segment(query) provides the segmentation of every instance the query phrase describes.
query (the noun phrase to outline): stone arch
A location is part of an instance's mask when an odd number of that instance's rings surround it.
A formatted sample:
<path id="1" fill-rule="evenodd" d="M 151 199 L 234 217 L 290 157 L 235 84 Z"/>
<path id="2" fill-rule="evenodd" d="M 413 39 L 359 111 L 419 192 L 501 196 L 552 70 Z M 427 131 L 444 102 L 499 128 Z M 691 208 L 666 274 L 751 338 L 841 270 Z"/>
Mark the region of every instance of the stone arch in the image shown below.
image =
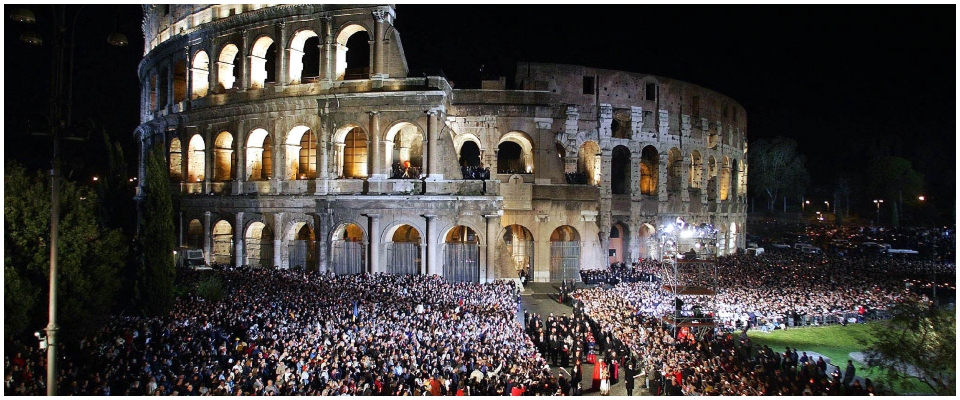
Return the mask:
<path id="1" fill-rule="evenodd" d="M 232 178 L 233 162 L 233 136 L 229 131 L 224 131 L 219 133 L 215 140 L 214 151 L 214 162 L 213 181 L 228 181 Z"/>
<path id="2" fill-rule="evenodd" d="M 148 78 L 147 86 L 149 87 L 148 92 L 149 110 L 152 112 L 158 110 L 158 77 L 156 73 L 152 73 Z"/>
<path id="3" fill-rule="evenodd" d="M 424 152 L 424 134 L 418 125 L 408 122 L 398 122 L 388 129 L 385 142 L 386 148 L 386 153 L 391 158 L 391 178 L 409 178 L 414 179 L 418 177 L 423 168 Z"/>
<path id="4" fill-rule="evenodd" d="M 203 249 L 203 242 L 204 232 L 202 222 L 198 219 L 193 219 L 188 223 L 188 227 L 185 233 L 185 247 L 196 249 Z"/>
<path id="5" fill-rule="evenodd" d="M 722 167 L 720 171 L 720 201 L 727 201 L 729 198 L 731 175 L 731 169 L 730 158 L 725 155 L 722 159 Z"/>
<path id="6" fill-rule="evenodd" d="M 171 181 L 176 181 L 178 182 L 183 180 L 182 162 L 183 153 L 181 143 L 179 138 L 173 137 L 170 142 L 169 149 L 169 169 Z"/>
<path id="7" fill-rule="evenodd" d="M 667 174 L 667 188 L 669 193 L 679 193 L 682 185 L 682 161 L 683 163 L 682 155 L 678 149 L 674 147 L 668 151 Z"/>
<path id="8" fill-rule="evenodd" d="M 656 228 L 651 223 L 643 223 L 638 230 L 638 235 L 640 254 L 640 258 L 649 259 L 655 258 L 657 253 Z"/>
<path id="9" fill-rule="evenodd" d="M 502 136 L 498 144 L 497 159 L 497 172 L 500 174 L 530 174 L 534 172 L 533 140 L 526 133 L 519 131 L 513 131 Z"/>
<path id="10" fill-rule="evenodd" d="M 286 179 L 290 180 L 307 179 L 312 179 L 316 178 L 317 170 L 317 139 L 313 132 L 309 127 L 302 125 L 298 125 L 293 128 L 287 133 L 285 143 L 285 152 L 287 164 Z"/>
<path id="11" fill-rule="evenodd" d="M 737 246 L 737 236 L 738 228 L 735 222 L 732 222 L 729 227 L 727 231 L 727 254 L 734 254 L 736 250 Z"/>
<path id="12" fill-rule="evenodd" d="M 221 90 L 225 90 L 234 88 L 236 82 L 239 78 L 239 72 L 241 61 L 239 58 L 239 48 L 234 44 L 228 43 L 222 49 L 218 58 L 218 84 Z"/>
<path id="13" fill-rule="evenodd" d="M 502 251 L 498 252 L 500 259 L 500 264 L 503 268 L 497 276 L 519 276 L 520 271 L 524 271 L 528 277 L 533 277 L 536 268 L 534 252 L 535 250 L 535 240 L 534 236 L 529 229 L 522 225 L 516 224 L 512 224 L 505 227 L 502 232 L 501 243 L 501 247 Z"/>
<path id="14" fill-rule="evenodd" d="M 740 186 L 739 179 L 740 181 L 739 161 L 733 157 L 731 160 L 731 170 L 730 174 L 731 178 L 730 189 L 731 194 L 730 197 L 735 200 L 737 199 L 740 194 L 739 191 Z"/>
<path id="15" fill-rule="evenodd" d="M 421 232 L 415 227 L 409 224 L 399 222 L 388 228 L 384 236 L 385 241 L 386 257 L 386 271 L 392 274 L 415 275 L 422 273 L 422 248 L 423 240 Z"/>
<path id="16" fill-rule="evenodd" d="M 267 82 L 271 83 L 276 81 L 276 70 L 275 66 L 276 54 L 276 46 L 272 37 L 265 35 L 258 38 L 251 47 L 250 56 L 250 88 L 254 89 L 263 88 Z"/>
<path id="17" fill-rule="evenodd" d="M 263 181 L 268 180 L 274 176 L 274 164 L 273 139 L 269 132 L 262 128 L 252 130 L 248 137 L 246 149 L 246 172 L 248 181 Z"/>
<path id="18" fill-rule="evenodd" d="M 229 221 L 223 220 L 219 220 L 214 226 L 212 230 L 212 239 L 211 262 L 217 264 L 231 264 L 233 256 L 233 251 L 234 247 L 233 240 L 233 228 Z"/>
<path id="19" fill-rule="evenodd" d="M 551 233 L 550 240 L 550 281 L 559 281 L 569 279 L 579 279 L 581 247 L 581 238 L 579 232 L 573 227 L 569 225 L 563 225 L 558 227 Z"/>
<path id="20" fill-rule="evenodd" d="M 651 145 L 642 148 L 640 161 L 641 173 L 641 177 L 640 184 L 641 194 L 654 196 L 658 194 L 659 168 L 659 154 L 657 148 Z"/>
<path id="21" fill-rule="evenodd" d="M 194 99 L 206 96 L 209 89 L 209 82 L 210 60 L 206 52 L 201 50 L 196 53 L 193 60 L 191 70 L 192 98 Z"/>
<path id="22" fill-rule="evenodd" d="M 630 194 L 631 190 L 631 157 L 630 150 L 625 146 L 619 145 L 614 148 L 612 152 L 611 169 L 610 173 L 611 177 L 611 188 L 612 194 Z"/>
<path id="23" fill-rule="evenodd" d="M 176 61 L 173 68 L 173 103 L 176 104 L 182 101 L 186 100 L 187 84 L 187 66 L 185 60 L 181 59 Z"/>
<path id="24" fill-rule="evenodd" d="M 363 179 L 368 177 L 369 171 L 369 162 L 367 150 L 369 138 L 365 130 L 358 126 L 354 125 L 345 127 L 339 130 L 337 136 L 335 143 L 338 147 L 337 156 L 338 176 L 341 178 L 348 178 Z"/>
<path id="25" fill-rule="evenodd" d="M 287 267 L 300 267 L 304 268 L 308 271 L 316 270 L 318 265 L 317 260 L 317 250 L 316 252 L 317 240 L 316 233 L 310 223 L 302 221 L 297 221 L 290 225 L 285 238 L 287 243 L 286 260 Z"/>
<path id="26" fill-rule="evenodd" d="M 315 77 L 319 75 L 319 57 L 318 50 L 315 46 L 319 45 L 318 34 L 314 31 L 310 29 L 301 29 L 294 34 L 290 41 L 289 48 L 289 61 L 288 72 L 290 84 L 298 84 L 303 83 L 304 73 L 308 73 L 307 77 Z M 314 46 L 307 46 L 308 41 Z"/>
<path id="27" fill-rule="evenodd" d="M 245 256 L 245 264 L 255 268 L 272 267 L 274 258 L 273 233 L 269 225 L 259 221 L 254 221 L 249 224 L 244 234 Z"/>
<path id="28" fill-rule="evenodd" d="M 620 221 L 617 221 L 611 226 L 609 238 L 609 250 L 611 250 L 608 254 L 608 262 L 612 264 L 616 262 L 629 262 L 626 252 L 630 247 L 630 234 L 628 225 Z"/>
<path id="29" fill-rule="evenodd" d="M 602 161 L 600 147 L 595 141 L 586 141 L 579 147 L 577 170 L 577 183 L 583 183 L 596 186 L 601 182 L 601 165 Z"/>
<path id="30" fill-rule="evenodd" d="M 718 171 L 717 162 L 714 156 L 711 155 L 708 159 L 708 183 L 707 192 L 709 201 L 714 201 L 717 197 L 717 187 Z"/>
<path id="31" fill-rule="evenodd" d="M 458 149 L 459 161 L 459 165 L 462 167 L 479 167 L 482 165 L 481 156 L 481 149 L 479 145 L 479 141 L 469 140 L 465 140 Z"/>
<path id="32" fill-rule="evenodd" d="M 480 236 L 474 229 L 464 225 L 457 225 L 452 227 L 442 236 L 444 240 L 443 249 L 443 277 L 452 282 L 479 282 L 481 278 L 480 273 L 480 254 L 479 250 Z"/>
<path id="33" fill-rule="evenodd" d="M 369 78 L 370 58 L 370 47 L 368 43 L 370 39 L 370 35 L 368 29 L 361 25 L 356 23 L 350 23 L 343 27 L 337 35 L 336 44 L 336 80 L 365 79 Z M 353 50 L 349 50 L 352 46 Z"/>
<path id="34" fill-rule="evenodd" d="M 196 134 L 191 137 L 188 147 L 187 160 L 187 182 L 201 182 L 204 180 L 205 168 L 205 144 L 203 138 L 200 134 Z"/>
<path id="35" fill-rule="evenodd" d="M 703 163 L 702 156 L 698 150 L 694 150 L 691 154 L 691 159 L 689 175 L 688 180 L 689 187 L 697 189 L 700 189 L 702 185 Z"/>
<path id="36" fill-rule="evenodd" d="M 331 240 L 330 263 L 330 270 L 338 275 L 345 274 L 358 274 L 366 271 L 367 266 L 366 262 L 367 234 L 359 224 L 349 221 L 345 221 L 339 223 L 332 232 Z"/>

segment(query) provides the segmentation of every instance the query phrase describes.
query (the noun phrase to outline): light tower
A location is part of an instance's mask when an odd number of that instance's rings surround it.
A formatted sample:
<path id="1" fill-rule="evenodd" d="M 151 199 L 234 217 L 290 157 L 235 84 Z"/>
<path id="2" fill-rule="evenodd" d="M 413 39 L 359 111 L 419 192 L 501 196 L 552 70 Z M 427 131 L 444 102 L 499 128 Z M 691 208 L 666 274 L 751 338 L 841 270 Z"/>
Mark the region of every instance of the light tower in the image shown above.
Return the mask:
<path id="1" fill-rule="evenodd" d="M 698 225 L 689 224 L 680 217 L 676 221 L 662 228 L 658 237 L 661 255 L 661 274 L 664 291 L 673 296 L 673 311 L 663 316 L 662 321 L 672 326 L 675 335 L 679 332 L 686 332 L 701 337 L 717 327 L 717 317 L 716 296 L 718 288 L 717 238 L 718 232 L 712 224 L 702 223 Z"/>

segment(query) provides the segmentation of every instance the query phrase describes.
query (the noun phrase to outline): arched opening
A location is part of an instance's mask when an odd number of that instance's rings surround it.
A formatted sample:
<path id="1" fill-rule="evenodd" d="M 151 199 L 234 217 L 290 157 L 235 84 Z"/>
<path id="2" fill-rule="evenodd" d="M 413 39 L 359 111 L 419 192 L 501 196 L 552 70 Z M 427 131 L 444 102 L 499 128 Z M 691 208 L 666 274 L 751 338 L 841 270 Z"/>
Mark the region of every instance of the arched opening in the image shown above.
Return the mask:
<path id="1" fill-rule="evenodd" d="M 233 136 L 228 132 L 224 131 L 218 135 L 215 142 L 214 157 L 214 181 L 228 181 L 232 178 L 233 162 Z"/>
<path id="2" fill-rule="evenodd" d="M 526 227 L 516 224 L 506 226 L 503 238 L 503 243 L 501 247 L 505 251 L 499 252 L 501 265 L 504 265 L 505 273 L 513 273 L 513 276 L 520 276 L 522 270 L 526 277 L 533 277 L 535 269 L 534 261 L 535 261 L 534 255 L 535 243 L 533 235 Z"/>
<path id="3" fill-rule="evenodd" d="M 640 184 L 641 194 L 653 196 L 658 194 L 659 166 L 659 154 L 656 148 L 652 146 L 647 146 L 642 149 L 641 156 L 641 177 Z"/>
<path id="4" fill-rule="evenodd" d="M 712 155 L 708 159 L 708 184 L 707 191 L 708 201 L 715 201 L 717 197 L 717 179 L 718 171 L 716 159 Z"/>
<path id="5" fill-rule="evenodd" d="M 714 149 L 718 145 L 719 141 L 718 128 L 716 122 L 710 122 L 709 125 L 707 135 L 707 148 Z"/>
<path id="6" fill-rule="evenodd" d="M 580 242 L 580 236 L 576 229 L 568 225 L 564 225 L 555 229 L 550 236 L 550 281 L 557 282 L 568 279 L 579 280 L 581 243 Z"/>
<path id="7" fill-rule="evenodd" d="M 217 264 L 227 265 L 231 264 L 232 260 L 234 244 L 233 243 L 233 232 L 231 224 L 224 220 L 219 220 L 214 226 L 212 233 L 212 247 L 211 262 Z"/>
<path id="8" fill-rule="evenodd" d="M 721 171 L 720 182 L 720 201 L 727 201 L 729 198 L 730 187 L 731 181 L 731 166 L 729 157 L 723 156 L 723 163 Z"/>
<path id="9" fill-rule="evenodd" d="M 221 51 L 218 60 L 218 84 L 220 90 L 227 90 L 233 88 L 240 75 L 239 70 L 240 69 L 239 50 L 237 46 L 233 44 L 227 44 Z"/>
<path id="10" fill-rule="evenodd" d="M 334 232 L 331 244 L 330 270 L 338 275 L 351 274 L 358 274 L 366 271 L 366 249 L 365 236 L 363 231 L 358 225 L 350 223 L 342 225 Z"/>
<path id="11" fill-rule="evenodd" d="M 599 146 L 596 142 L 590 141 L 586 141 L 581 146 L 578 153 L 577 175 L 575 176 L 574 183 L 581 184 L 587 184 L 597 186 L 601 181 L 601 164 L 602 160 Z"/>
<path id="12" fill-rule="evenodd" d="M 388 131 L 386 136 L 387 154 L 391 154 L 391 178 L 404 179 L 416 179 L 419 177 L 423 167 L 423 145 L 424 135 L 416 125 L 404 122 L 395 125 Z"/>
<path id="13" fill-rule="evenodd" d="M 728 238 L 727 249 L 727 254 L 735 254 L 737 247 L 737 228 L 736 223 L 731 223 L 728 231 L 728 235 L 727 240 Z"/>
<path id="14" fill-rule="evenodd" d="M 185 236 L 185 246 L 189 248 L 198 249 L 203 249 L 203 227 L 199 219 L 194 219 L 189 222 L 187 231 Z"/>
<path id="15" fill-rule="evenodd" d="M 273 39 L 267 36 L 263 36 L 256 40 L 251 50 L 250 61 L 250 87 L 253 89 L 263 88 L 266 83 L 274 83 L 276 80 L 276 46 Z"/>
<path id="16" fill-rule="evenodd" d="M 342 143 L 343 148 L 342 167 L 342 178 L 364 178 L 368 177 L 368 158 L 367 154 L 368 144 L 367 134 L 359 127 L 354 127 L 347 134 Z"/>
<path id="17" fill-rule="evenodd" d="M 481 164 L 480 149 L 477 143 L 471 140 L 468 140 L 463 142 L 459 152 L 459 165 L 462 167 L 479 167 Z"/>
<path id="18" fill-rule="evenodd" d="M 531 174 L 534 172 L 532 140 L 524 132 L 510 132 L 503 136 L 498 144 L 497 159 L 497 172 L 500 174 Z"/>
<path id="19" fill-rule="evenodd" d="M 285 179 L 290 180 L 303 180 L 316 178 L 317 162 L 317 139 L 310 128 L 301 125 L 295 127 L 287 134 L 285 150 L 287 168 L 285 175 Z"/>
<path id="20" fill-rule="evenodd" d="M 479 240 L 474 230 L 465 226 L 459 225 L 452 228 L 446 236 L 443 248 L 443 277 L 450 282 L 480 282 Z"/>
<path id="21" fill-rule="evenodd" d="M 611 186 L 612 194 L 630 194 L 631 170 L 631 157 L 629 149 L 625 146 L 619 145 L 614 148 L 612 153 L 611 168 Z"/>
<path id="22" fill-rule="evenodd" d="M 158 76 L 154 74 L 150 76 L 149 81 L 149 111 L 156 111 L 158 106 L 158 94 L 157 90 L 158 82 Z"/>
<path id="23" fill-rule="evenodd" d="M 640 253 L 640 258 L 645 259 L 652 259 L 657 257 L 657 242 L 655 237 L 656 231 L 654 226 L 648 223 L 645 223 L 640 226 L 638 234 Z"/>
<path id="24" fill-rule="evenodd" d="M 680 152 L 677 148 L 671 148 L 668 153 L 668 167 L 667 188 L 669 193 L 675 194 L 680 192 L 682 181 L 682 156 Z"/>
<path id="25" fill-rule="evenodd" d="M 391 274 L 406 275 L 416 275 L 421 273 L 421 235 L 417 229 L 409 225 L 401 225 L 393 229 L 390 242 L 386 243 L 387 261 L 387 272 Z"/>
<path id="26" fill-rule="evenodd" d="M 703 167 L 702 162 L 703 164 L 702 158 L 699 151 L 694 150 L 691 154 L 691 161 L 689 175 L 689 185 L 691 188 L 700 189 L 702 185 L 701 180 L 702 182 Z"/>
<path id="27" fill-rule="evenodd" d="M 186 100 L 187 82 L 187 68 L 184 60 L 180 60 L 175 63 L 173 71 L 173 102 L 176 103 Z"/>
<path id="28" fill-rule="evenodd" d="M 179 182 L 183 180 L 182 167 L 182 149 L 180 140 L 174 136 L 171 141 L 169 149 L 169 169 L 171 181 Z"/>
<path id="29" fill-rule="evenodd" d="M 632 136 L 632 113 L 630 109 L 616 109 L 613 114 L 613 118 L 611 122 L 611 136 L 614 138 L 630 139 Z"/>
<path id="30" fill-rule="evenodd" d="M 157 85 L 157 96 L 158 100 L 157 107 L 158 110 L 165 110 L 168 103 L 168 96 L 171 94 L 168 92 L 169 74 L 169 68 L 164 67 L 161 68 L 158 76 Z"/>
<path id="31" fill-rule="evenodd" d="M 731 170 L 730 174 L 731 178 L 730 189 L 731 194 L 730 197 L 735 200 L 737 199 L 738 195 L 740 174 L 739 167 L 739 163 L 737 159 L 732 159 L 731 164 Z"/>
<path id="32" fill-rule="evenodd" d="M 289 51 L 289 73 L 290 84 L 300 84 L 311 78 L 316 78 L 319 74 L 319 37 L 314 31 L 308 30 L 303 30 L 296 33 L 291 40 Z"/>
<path id="33" fill-rule="evenodd" d="M 314 232 L 310 225 L 304 222 L 299 222 L 291 228 L 291 236 L 288 240 L 288 255 L 287 266 L 295 268 L 303 268 L 308 271 L 315 271 L 318 266 L 317 262 L 316 237 Z"/>
<path id="34" fill-rule="evenodd" d="M 368 79 L 370 67 L 370 37 L 365 28 L 359 25 L 351 25 L 344 28 L 337 37 L 336 70 L 337 80 Z"/>
<path id="35" fill-rule="evenodd" d="M 247 144 L 247 155 L 246 159 L 247 167 L 247 180 L 252 181 L 262 181 L 269 180 L 273 175 L 273 141 L 271 136 L 265 129 L 257 129 L 250 133 Z"/>
<path id="36" fill-rule="evenodd" d="M 195 56 L 192 65 L 191 73 L 192 91 L 192 98 L 196 99 L 207 95 L 209 87 L 209 71 L 210 59 L 206 52 L 200 50 Z"/>
<path id="37" fill-rule="evenodd" d="M 274 251 L 273 250 L 273 233 L 267 225 L 261 222 L 253 222 L 248 228 L 245 234 L 245 247 L 246 265 L 255 268 L 269 267 L 273 266 Z"/>
<path id="38" fill-rule="evenodd" d="M 187 182 L 201 182 L 204 180 L 205 162 L 205 147 L 203 138 L 198 133 L 191 138 L 189 143 L 188 154 Z"/>
<path id="39" fill-rule="evenodd" d="M 620 222 L 618 222 L 611 227 L 609 238 L 608 261 L 611 264 L 621 262 L 629 261 L 625 252 L 629 248 L 630 242 L 629 232 L 627 226 Z"/>

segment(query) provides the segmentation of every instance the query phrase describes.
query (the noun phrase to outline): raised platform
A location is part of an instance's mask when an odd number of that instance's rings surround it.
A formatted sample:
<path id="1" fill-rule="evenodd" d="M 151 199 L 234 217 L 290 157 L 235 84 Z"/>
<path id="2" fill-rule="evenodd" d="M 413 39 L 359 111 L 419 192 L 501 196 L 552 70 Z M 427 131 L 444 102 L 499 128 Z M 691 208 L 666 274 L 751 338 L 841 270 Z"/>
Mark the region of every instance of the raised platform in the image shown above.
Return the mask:
<path id="1" fill-rule="evenodd" d="M 710 288 L 701 286 L 687 286 L 680 288 L 675 289 L 670 285 L 663 285 L 662 288 L 664 291 L 678 295 L 716 295 L 716 291 Z"/>

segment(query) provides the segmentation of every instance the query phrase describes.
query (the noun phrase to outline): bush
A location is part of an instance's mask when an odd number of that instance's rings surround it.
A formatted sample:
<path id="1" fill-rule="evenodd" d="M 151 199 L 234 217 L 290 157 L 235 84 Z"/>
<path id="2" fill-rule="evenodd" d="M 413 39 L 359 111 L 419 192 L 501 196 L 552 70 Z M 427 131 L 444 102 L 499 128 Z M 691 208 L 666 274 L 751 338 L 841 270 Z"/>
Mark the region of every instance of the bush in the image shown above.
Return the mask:
<path id="1" fill-rule="evenodd" d="M 208 301 L 213 302 L 220 301 L 224 296 L 224 289 L 221 281 L 217 276 L 211 275 L 200 280 L 197 285 L 196 295 Z"/>

